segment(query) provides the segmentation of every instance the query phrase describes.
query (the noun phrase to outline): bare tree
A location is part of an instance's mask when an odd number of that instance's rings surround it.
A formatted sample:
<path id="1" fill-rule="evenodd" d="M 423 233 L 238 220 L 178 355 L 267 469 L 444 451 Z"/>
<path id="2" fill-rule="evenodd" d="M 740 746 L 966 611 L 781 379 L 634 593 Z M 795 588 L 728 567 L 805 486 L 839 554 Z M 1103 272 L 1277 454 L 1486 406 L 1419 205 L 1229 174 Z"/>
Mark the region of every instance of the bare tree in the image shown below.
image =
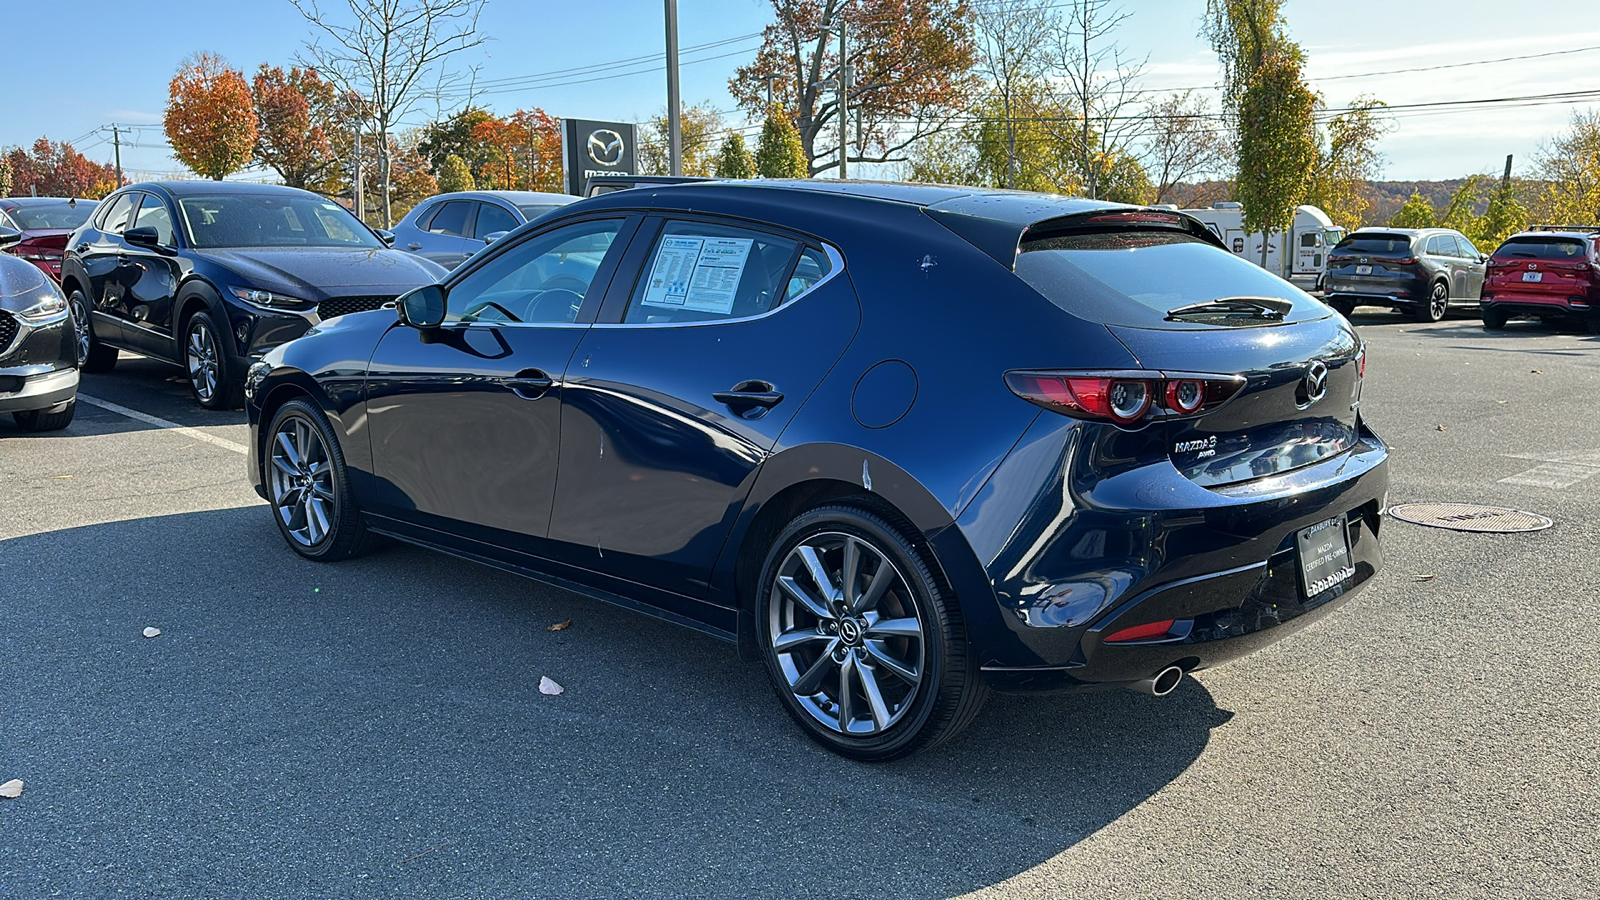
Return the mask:
<path id="1" fill-rule="evenodd" d="M 1153 203 L 1171 202 L 1175 185 L 1211 176 L 1225 176 L 1232 163 L 1232 152 L 1226 137 L 1226 129 L 1211 109 L 1206 99 L 1188 91 L 1149 105 L 1146 115 L 1142 159 L 1156 191 Z"/>
<path id="2" fill-rule="evenodd" d="M 312 66 L 339 89 L 362 97 L 378 138 L 379 181 L 384 225 L 391 225 L 392 130 L 429 95 L 442 94 L 466 76 L 446 69 L 449 57 L 484 43 L 488 39 L 476 31 L 484 0 L 346 0 L 352 21 L 348 24 L 331 24 L 317 0 L 289 0 L 314 28 L 314 36 L 308 43 L 302 64 Z"/>
<path id="3" fill-rule="evenodd" d="M 1047 48 L 1055 30 L 1050 0 L 1017 0 L 1006 4 L 979 5 L 974 7 L 974 35 L 977 48 L 977 69 L 987 81 L 1002 114 L 1006 149 L 1006 187 L 1015 189 L 1017 178 L 1017 121 L 1019 110 L 1019 95 L 1034 93 L 1047 82 Z"/>
<path id="4" fill-rule="evenodd" d="M 1138 85 L 1148 58 L 1134 59 L 1111 36 L 1132 14 L 1112 5 L 1112 0 L 1076 0 L 1057 29 L 1054 65 L 1059 68 L 1064 102 L 1073 112 L 1075 121 L 1062 123 L 1061 137 L 1069 141 L 1082 169 L 1085 187 L 1090 198 L 1098 198 L 1102 182 L 1123 160 L 1132 157 L 1132 147 L 1145 120 L 1129 114 L 1143 105 L 1143 93 Z"/>

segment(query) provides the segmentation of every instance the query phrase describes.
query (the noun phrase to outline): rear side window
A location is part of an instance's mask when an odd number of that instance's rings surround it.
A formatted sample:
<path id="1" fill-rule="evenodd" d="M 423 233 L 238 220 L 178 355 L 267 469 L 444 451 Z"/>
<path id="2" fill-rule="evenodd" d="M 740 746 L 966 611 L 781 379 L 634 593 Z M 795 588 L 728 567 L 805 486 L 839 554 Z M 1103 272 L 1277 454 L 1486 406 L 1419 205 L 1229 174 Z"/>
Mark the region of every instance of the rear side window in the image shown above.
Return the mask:
<path id="1" fill-rule="evenodd" d="M 475 204 L 469 201 L 449 201 L 437 212 L 429 223 L 426 230 L 433 233 L 460 236 L 465 236 L 469 214 Z"/>
<path id="2" fill-rule="evenodd" d="M 1409 236 L 1397 234 L 1363 234 L 1349 237 L 1336 246 L 1335 250 L 1347 250 L 1353 253 L 1373 255 L 1389 255 L 1402 256 L 1410 254 L 1411 240 Z"/>
<path id="3" fill-rule="evenodd" d="M 717 321 L 760 315 L 775 308 L 800 291 L 791 292 L 800 242 L 748 229 L 695 222 L 667 222 L 635 289 L 624 322 L 645 324 Z"/>
<path id="4" fill-rule="evenodd" d="M 1498 259 L 1536 259 L 1558 261 L 1580 261 L 1586 259 L 1586 248 L 1583 241 L 1575 238 L 1530 236 L 1513 238 L 1504 243 L 1493 255 Z"/>
<path id="5" fill-rule="evenodd" d="M 1327 314 L 1320 304 L 1285 281 L 1234 255 L 1189 235 L 1172 232 L 1107 232 L 1069 235 L 1023 242 L 1014 271 L 1019 278 L 1054 304 L 1079 317 L 1108 324 L 1141 327 L 1166 327 L 1167 314 L 1183 306 L 1234 297 L 1281 298 L 1294 305 L 1286 320 L 1317 318 Z"/>
<path id="6" fill-rule="evenodd" d="M 1435 256 L 1455 256 L 1456 252 L 1453 239 L 1447 235 L 1434 235 L 1427 238 L 1426 253 Z"/>

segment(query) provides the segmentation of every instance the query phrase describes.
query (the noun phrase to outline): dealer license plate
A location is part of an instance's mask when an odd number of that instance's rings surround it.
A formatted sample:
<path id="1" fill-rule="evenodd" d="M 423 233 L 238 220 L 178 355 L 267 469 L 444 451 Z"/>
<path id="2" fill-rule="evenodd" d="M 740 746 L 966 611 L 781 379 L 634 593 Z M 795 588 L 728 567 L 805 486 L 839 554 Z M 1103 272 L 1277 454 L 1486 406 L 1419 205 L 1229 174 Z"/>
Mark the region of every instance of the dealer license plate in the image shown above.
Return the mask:
<path id="1" fill-rule="evenodd" d="M 1351 559 L 1345 515 L 1341 515 L 1300 530 L 1297 534 L 1297 546 L 1301 563 L 1302 585 L 1308 598 L 1314 597 L 1353 578 L 1355 572 Z"/>
<path id="2" fill-rule="evenodd" d="M 1372 265 L 1357 265 L 1355 269 L 1355 274 L 1360 275 L 1370 275 L 1372 272 Z"/>
<path id="3" fill-rule="evenodd" d="M 1525 282 L 1542 282 L 1543 272 L 1524 272 L 1521 279 Z"/>

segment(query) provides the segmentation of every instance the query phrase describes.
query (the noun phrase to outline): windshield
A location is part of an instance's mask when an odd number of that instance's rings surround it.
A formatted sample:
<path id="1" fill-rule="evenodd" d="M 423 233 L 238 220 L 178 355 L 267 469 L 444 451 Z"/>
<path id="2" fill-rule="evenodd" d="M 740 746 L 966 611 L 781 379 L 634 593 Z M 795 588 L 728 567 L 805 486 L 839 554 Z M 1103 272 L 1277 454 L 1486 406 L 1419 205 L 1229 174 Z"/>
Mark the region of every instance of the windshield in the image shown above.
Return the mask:
<path id="1" fill-rule="evenodd" d="M 1401 234 L 1364 234 L 1349 237 L 1342 241 L 1335 247 L 1335 251 L 1346 250 L 1355 253 L 1374 255 L 1406 255 L 1410 253 L 1411 237 Z"/>
<path id="2" fill-rule="evenodd" d="M 20 205 L 7 213 L 23 230 L 66 229 L 76 229 L 86 221 L 97 205 L 96 201 L 82 201 L 71 204 L 65 200 L 58 203 Z"/>
<path id="3" fill-rule="evenodd" d="M 1299 289 L 1256 266 L 1195 237 L 1174 232 L 1124 231 L 1067 235 L 1024 242 L 1014 270 L 1017 276 L 1058 306 L 1078 316 L 1109 324 L 1142 327 L 1165 327 L 1169 312 L 1187 306 L 1231 298 L 1278 298 L 1286 301 L 1289 321 L 1325 315 L 1319 304 Z"/>
<path id="4" fill-rule="evenodd" d="M 1527 259 L 1584 261 L 1586 256 L 1584 243 L 1580 239 L 1552 237 L 1511 238 L 1495 252 L 1494 257 L 1502 259 Z"/>
<path id="5" fill-rule="evenodd" d="M 343 247 L 381 249 L 384 245 L 352 215 L 337 204 L 316 196 L 272 193 L 256 195 L 227 195 L 186 197 L 179 201 L 194 246 L 201 248 L 249 247 Z"/>

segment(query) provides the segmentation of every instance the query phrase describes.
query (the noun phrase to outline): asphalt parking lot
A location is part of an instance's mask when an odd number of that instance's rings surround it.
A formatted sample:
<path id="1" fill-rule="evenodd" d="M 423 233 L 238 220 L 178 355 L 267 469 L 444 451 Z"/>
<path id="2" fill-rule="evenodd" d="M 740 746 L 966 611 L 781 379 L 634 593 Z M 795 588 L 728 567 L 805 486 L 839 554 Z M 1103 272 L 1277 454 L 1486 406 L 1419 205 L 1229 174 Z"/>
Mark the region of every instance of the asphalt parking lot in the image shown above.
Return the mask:
<path id="1" fill-rule="evenodd" d="M 1371 351 L 1363 410 L 1393 449 L 1391 502 L 1458 501 L 1510 506 L 1551 516 L 1554 528 L 1530 535 L 1470 535 L 1389 521 L 1383 537 L 1388 564 L 1369 590 L 1330 618 L 1249 658 L 1191 679 L 1165 700 L 1122 691 L 1055 698 L 997 697 L 956 743 L 893 765 L 868 766 L 840 760 L 806 741 L 776 704 L 761 670 L 716 640 L 470 563 L 398 545 L 338 566 L 303 562 L 286 548 L 243 475 L 244 415 L 195 408 L 173 370 L 126 354 L 115 374 L 86 377 L 76 422 L 58 435 L 25 435 L 0 418 L 0 776 L 25 780 L 21 798 L 0 801 L 0 897 L 704 897 L 1600 897 L 1600 561 L 1600 338 L 1519 322 L 1496 334 L 1463 317 L 1425 326 L 1378 312 L 1356 318 Z M 565 686 L 560 697 L 538 692 L 541 675 Z"/>

